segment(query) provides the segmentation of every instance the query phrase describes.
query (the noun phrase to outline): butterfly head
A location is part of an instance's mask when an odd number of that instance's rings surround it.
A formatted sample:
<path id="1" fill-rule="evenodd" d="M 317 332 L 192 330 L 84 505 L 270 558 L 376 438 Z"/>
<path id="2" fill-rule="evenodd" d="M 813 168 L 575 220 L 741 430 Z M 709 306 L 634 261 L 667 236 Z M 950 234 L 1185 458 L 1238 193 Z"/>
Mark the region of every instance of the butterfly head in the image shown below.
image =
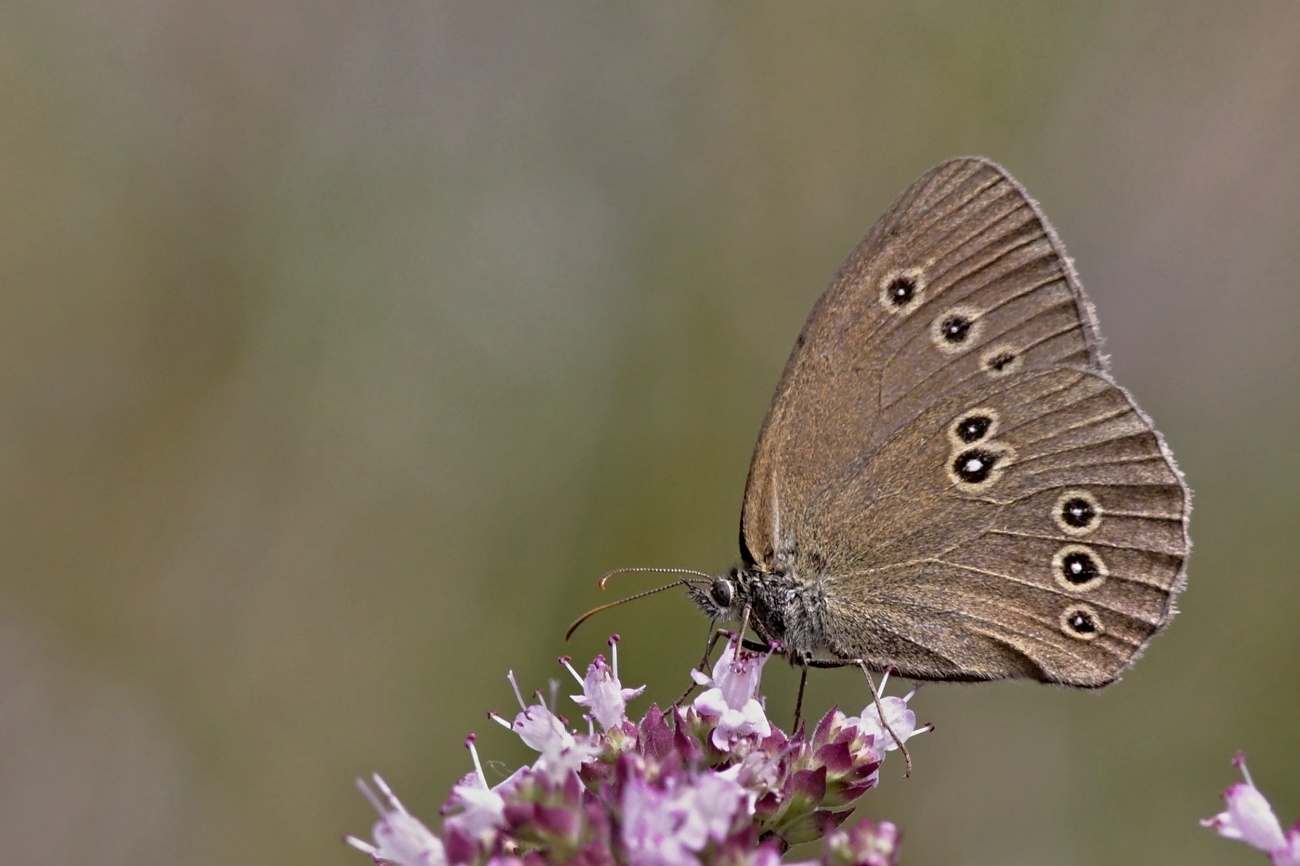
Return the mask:
<path id="1" fill-rule="evenodd" d="M 725 574 L 713 577 L 709 580 L 691 584 L 689 588 L 690 597 L 712 621 L 739 620 L 748 601 L 747 587 L 742 573 L 738 568 L 733 568 Z"/>

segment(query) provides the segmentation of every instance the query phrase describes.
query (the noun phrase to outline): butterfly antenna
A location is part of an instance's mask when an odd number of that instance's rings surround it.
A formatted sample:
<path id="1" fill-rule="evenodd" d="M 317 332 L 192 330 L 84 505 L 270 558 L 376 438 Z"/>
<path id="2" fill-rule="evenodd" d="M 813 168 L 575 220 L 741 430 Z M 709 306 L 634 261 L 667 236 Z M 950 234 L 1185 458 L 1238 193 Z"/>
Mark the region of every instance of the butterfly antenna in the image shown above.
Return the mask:
<path id="1" fill-rule="evenodd" d="M 597 607 L 586 612 L 573 622 L 566 632 L 564 641 L 568 642 L 577 628 L 594 615 L 620 605 L 652 595 L 680 585 L 688 586 L 701 580 L 709 581 L 713 579 L 711 575 L 689 569 L 669 568 L 619 568 L 607 572 L 600 578 L 599 585 L 603 591 L 608 579 L 615 574 L 634 572 L 665 573 L 684 575 L 692 575 L 695 579 L 680 577 L 674 582 L 638 593 Z"/>
<path id="2" fill-rule="evenodd" d="M 651 573 L 668 574 L 691 575 L 711 582 L 714 576 L 692 569 L 665 567 L 624 567 L 610 570 L 604 573 L 599 580 L 599 586 L 603 591 L 609 578 L 615 575 L 627 573 Z M 680 581 L 667 586 L 674 586 L 680 583 L 690 583 L 694 581 Z"/>

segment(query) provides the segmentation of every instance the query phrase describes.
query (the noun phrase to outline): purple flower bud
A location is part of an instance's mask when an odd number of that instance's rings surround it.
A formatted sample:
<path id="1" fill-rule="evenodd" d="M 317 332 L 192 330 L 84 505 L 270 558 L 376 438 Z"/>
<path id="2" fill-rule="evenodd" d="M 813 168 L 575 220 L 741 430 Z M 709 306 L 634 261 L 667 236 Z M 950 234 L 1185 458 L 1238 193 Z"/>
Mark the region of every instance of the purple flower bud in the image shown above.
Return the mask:
<path id="1" fill-rule="evenodd" d="M 640 754 L 661 761 L 674 754 L 674 732 L 669 726 L 663 713 L 656 705 L 652 705 L 648 710 L 640 726 Z"/>

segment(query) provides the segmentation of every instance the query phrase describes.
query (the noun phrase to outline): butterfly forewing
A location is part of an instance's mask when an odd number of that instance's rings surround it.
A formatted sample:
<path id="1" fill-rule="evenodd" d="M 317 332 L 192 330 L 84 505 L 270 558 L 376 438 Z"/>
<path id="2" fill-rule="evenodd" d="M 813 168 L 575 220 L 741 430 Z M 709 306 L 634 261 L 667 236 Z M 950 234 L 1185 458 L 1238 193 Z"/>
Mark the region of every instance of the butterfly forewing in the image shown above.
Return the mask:
<path id="1" fill-rule="evenodd" d="M 777 548 L 778 515 L 797 513 L 852 461 L 877 448 L 936 396 L 986 376 L 1070 363 L 1102 369 L 1092 312 L 1056 236 L 1022 188 L 994 163 L 969 157 L 944 163 L 920 178 L 900 195 L 851 254 L 810 314 L 786 367 L 756 446 L 745 497 L 741 536 L 747 553 L 761 563 Z"/>

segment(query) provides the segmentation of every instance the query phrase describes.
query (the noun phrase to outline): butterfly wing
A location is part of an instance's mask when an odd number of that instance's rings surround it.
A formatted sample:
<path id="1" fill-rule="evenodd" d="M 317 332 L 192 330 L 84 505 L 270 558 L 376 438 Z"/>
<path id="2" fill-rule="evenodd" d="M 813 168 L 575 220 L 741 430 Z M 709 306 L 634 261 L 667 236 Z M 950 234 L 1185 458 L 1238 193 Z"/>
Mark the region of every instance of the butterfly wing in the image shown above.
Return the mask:
<path id="1" fill-rule="evenodd" d="M 934 679 L 987 679 L 1019 676 L 1093 688 L 1112 682 L 1174 614 L 1174 597 L 1184 582 L 1188 493 L 1161 438 L 1127 394 L 1102 373 L 1070 368 L 1017 373 L 946 396 L 899 430 L 882 448 L 852 465 L 815 501 L 797 525 L 796 570 L 823 574 L 830 650 L 836 655 L 889 665 L 912 677 Z"/>
<path id="2" fill-rule="evenodd" d="M 781 515 L 799 513 L 853 461 L 878 448 L 937 394 L 947 393 L 987 374 L 1072 364 L 1104 370 L 1093 314 L 1059 241 L 1033 201 L 1003 169 L 987 160 L 965 157 L 936 166 L 900 194 L 847 259 L 810 314 L 792 352 L 763 425 L 751 464 L 742 513 L 742 552 L 750 563 L 767 562 L 790 538 L 782 539 Z M 964 343 L 935 342 L 935 331 L 964 312 L 980 312 L 964 335 Z"/>
<path id="3" fill-rule="evenodd" d="M 1166 450 L 1144 416 L 1106 374 L 1093 312 L 1061 244 L 1038 207 L 1005 171 L 984 159 L 958 159 L 934 168 L 903 192 L 855 249 L 810 314 L 788 363 L 756 445 L 742 513 L 742 555 L 756 569 L 791 572 L 824 585 L 831 650 L 844 657 L 860 657 L 925 678 L 978 679 L 1020 675 L 1090 686 L 1113 677 L 1169 617 L 1186 550 L 1187 493 Z M 1125 626 L 1093 605 L 1064 610 L 1049 568 L 1029 577 L 1006 562 L 1039 566 L 1063 555 L 1076 570 L 1086 557 L 1062 554 L 1063 543 L 1041 524 L 1043 501 L 1077 488 L 1086 513 L 1095 498 L 1104 513 L 1095 532 L 1116 533 L 1124 509 L 1134 489 L 1149 489 L 1153 516 L 1119 547 L 1137 581 L 1149 580 L 1163 608 L 1141 608 L 1144 625 Z M 989 400 L 990 428 L 970 442 L 952 426 Z M 1098 584 L 1097 599 L 1120 591 L 1119 555 L 1094 552 L 1096 561 L 1115 574 Z M 1060 619 L 1072 612 L 1105 629 L 1088 640 L 1064 631 Z M 955 475 L 954 460 L 970 451 L 973 478 L 989 463 L 990 476 L 972 486 Z M 1053 434 L 1078 437 L 1073 452 L 1038 453 Z M 1079 420 L 1070 412 L 1106 404 L 1105 420 Z M 1137 481 L 1143 461 L 1161 469 L 1157 481 Z M 1069 667 L 1081 651 L 1097 657 L 1083 667 Z M 1027 412 L 1057 406 L 1030 425 Z M 1141 445 L 1131 466 L 1126 453 Z"/>

